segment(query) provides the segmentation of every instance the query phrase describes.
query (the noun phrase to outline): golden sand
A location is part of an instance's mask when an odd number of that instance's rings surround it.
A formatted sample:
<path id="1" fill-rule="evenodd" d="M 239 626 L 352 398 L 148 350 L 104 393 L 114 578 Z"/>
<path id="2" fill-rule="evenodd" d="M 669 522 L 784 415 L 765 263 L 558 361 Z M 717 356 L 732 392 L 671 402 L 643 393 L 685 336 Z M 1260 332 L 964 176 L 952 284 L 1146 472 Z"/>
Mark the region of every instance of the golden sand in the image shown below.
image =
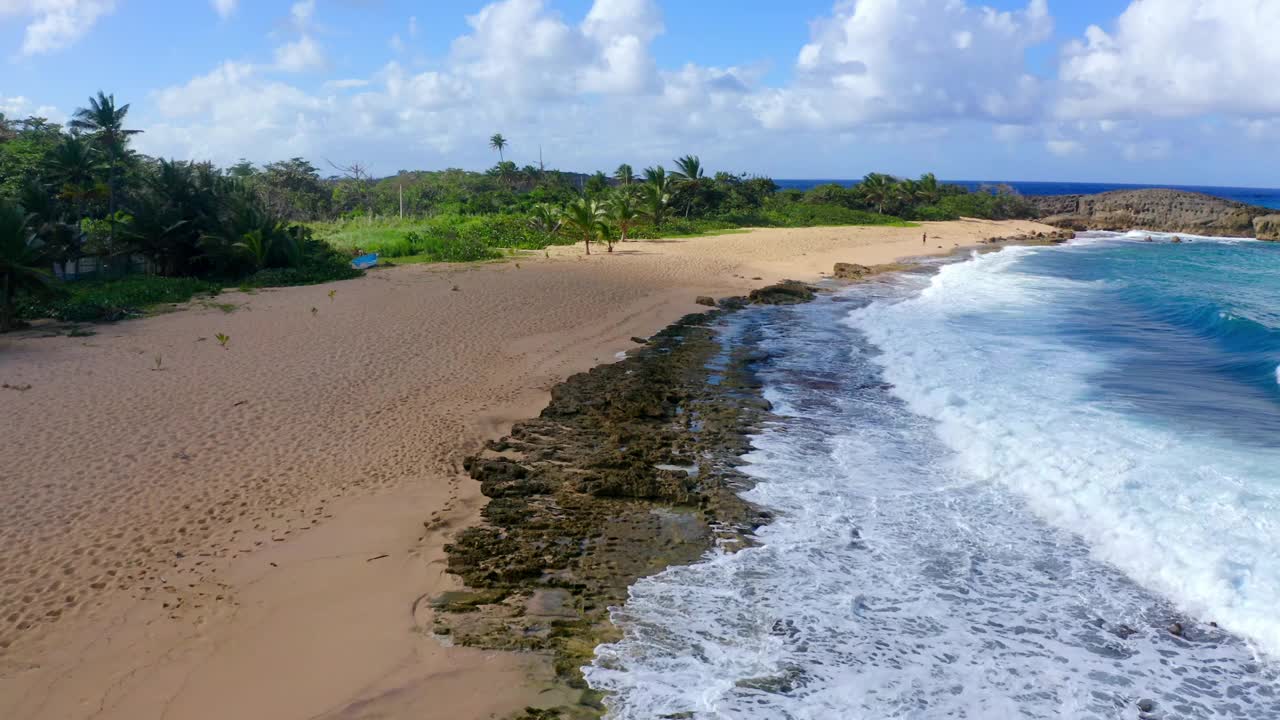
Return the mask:
<path id="1" fill-rule="evenodd" d="M 124 719 L 499 718 L 528 704 L 557 704 L 534 690 L 547 668 L 534 657 L 443 647 L 429 635 L 424 599 L 454 586 L 444 569 L 443 546 L 459 528 L 476 521 L 483 497 L 459 469 L 462 456 L 544 406 L 549 388 L 571 374 L 605 361 L 689 311 L 698 295 L 725 296 L 785 278 L 815 280 L 839 261 L 878 264 L 1046 227 L 1031 223 L 956 221 L 911 228 L 810 228 L 624 244 L 583 258 L 581 246 L 521 260 L 475 266 L 412 266 L 377 270 L 355 281 L 218 296 L 235 310 L 200 304 L 149 319 L 97 326 L 92 337 L 45 337 L 37 329 L 0 337 L 0 382 L 27 389 L 0 389 L 0 717 L 36 720 Z"/>

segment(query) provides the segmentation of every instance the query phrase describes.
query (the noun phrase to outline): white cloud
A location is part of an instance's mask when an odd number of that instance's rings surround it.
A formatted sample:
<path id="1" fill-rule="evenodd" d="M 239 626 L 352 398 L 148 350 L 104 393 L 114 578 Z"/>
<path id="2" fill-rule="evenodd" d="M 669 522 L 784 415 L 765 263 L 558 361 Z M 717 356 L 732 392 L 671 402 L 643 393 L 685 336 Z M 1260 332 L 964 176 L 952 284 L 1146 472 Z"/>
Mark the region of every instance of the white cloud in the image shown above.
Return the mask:
<path id="1" fill-rule="evenodd" d="M 1033 117 L 1042 95 L 1041 83 L 1025 70 L 1025 50 L 1048 39 L 1053 29 L 1046 0 L 1031 0 L 1023 11 L 1003 12 L 957 0 L 859 0 L 838 2 L 831 16 L 812 23 L 812 40 L 801 49 L 796 60 L 797 84 L 763 94 L 752 102 L 762 122 L 769 127 L 846 128 L 879 121 L 925 122 L 975 118 L 999 122 L 1024 121 Z"/>
<path id="2" fill-rule="evenodd" d="M 238 0 L 210 0 L 210 3 L 217 14 L 224 20 L 229 18 L 236 12 L 238 4 Z"/>
<path id="3" fill-rule="evenodd" d="M 1064 117 L 1107 117 L 1121 115 L 1184 117 L 1212 113 L 1235 114 L 1280 114 L 1280 86 L 1273 77 L 1280 66 L 1280 45 L 1274 37 L 1280 25 L 1280 3 L 1275 0 L 1134 0 L 1119 18 L 1111 34 L 1096 25 L 1089 27 L 1083 40 L 1072 41 L 1064 50 L 1060 73 L 1064 93 L 1057 110 Z"/>
<path id="4" fill-rule="evenodd" d="M 29 22 L 25 29 L 21 53 L 27 56 L 50 53 L 70 46 L 88 33 L 100 18 L 115 11 L 115 0 L 0 0 L 0 17 L 13 16 L 28 18 Z"/>
<path id="5" fill-rule="evenodd" d="M 812 148 L 816 162 L 829 166 L 841 162 L 818 149 L 862 145 L 854 175 L 892 155 L 873 150 L 881 142 L 900 155 L 918 147 L 932 166 L 945 142 L 975 142 L 957 158 L 1005 145 L 1006 157 L 1084 157 L 1145 163 L 1167 158 L 1187 141 L 1189 122 L 1147 117 L 1134 111 L 1159 98 L 1171 113 L 1236 112 L 1217 119 L 1218 143 L 1260 141 L 1280 135 L 1280 87 L 1259 80 L 1260 68 L 1280 67 L 1270 48 L 1208 0 L 1134 0 L 1111 34 L 1091 28 L 1087 41 L 1066 48 L 1057 78 L 1036 77 L 1026 68 L 1026 51 L 1049 38 L 1053 25 L 1045 0 L 1020 0 L 1020 9 L 1001 12 L 981 5 L 984 0 L 835 0 L 830 14 L 812 23 L 810 40 L 796 51 L 793 79 L 779 87 L 764 87 L 765 65 L 658 67 L 651 48 L 666 28 L 656 0 L 594 0 L 585 16 L 564 17 L 549 0 L 495 0 L 467 18 L 467 31 L 430 65 L 418 51 L 419 23 L 413 18 L 392 37 L 393 59 L 365 77 L 315 78 L 315 84 L 290 81 L 282 73 L 322 69 L 326 64 L 312 0 L 293 3 L 289 15 L 290 40 L 261 64 L 227 62 L 204 75 L 152 95 L 164 121 L 138 140 L 146 152 L 229 162 L 243 156 L 266 160 L 295 155 L 359 159 L 384 172 L 406 166 L 475 165 L 492 161 L 483 139 L 499 130 L 513 139 L 513 160 L 534 163 L 538 144 L 545 146 L 548 162 L 588 167 L 626 161 L 645 163 L 695 150 L 707 157 L 790 158 L 792 145 Z M 1280 0 L 1218 0 L 1251 18 L 1243 24 L 1267 28 Z M 1217 63 L 1227 89 L 1216 87 L 1194 64 Z M 1188 41 L 1183 25 L 1200 22 L 1207 45 Z M 1246 49 L 1239 60 L 1218 39 L 1231 36 Z M 1160 63 L 1189 68 L 1190 84 Z M 1119 73 L 1113 88 L 1106 72 Z"/>
<path id="6" fill-rule="evenodd" d="M 315 0 L 300 0 L 291 6 L 290 14 L 293 26 L 300 31 L 304 31 L 308 29 L 314 16 L 316 3 Z"/>
<path id="7" fill-rule="evenodd" d="M 4 115 L 10 120 L 17 120 L 32 116 L 45 118 L 54 122 L 62 122 L 66 116 L 57 107 L 46 105 L 36 106 L 27 98 L 23 96 L 6 97 L 0 94 L 0 115 Z"/>
<path id="8" fill-rule="evenodd" d="M 325 66 L 325 56 L 321 47 L 310 35 L 304 35 L 297 40 L 278 47 L 275 52 L 275 63 L 277 68 L 286 72 L 303 72 L 320 69 Z"/>
<path id="9" fill-rule="evenodd" d="M 1046 142 L 1047 149 L 1053 154 L 1062 157 L 1073 155 L 1082 152 L 1084 147 L 1080 142 L 1073 140 L 1050 140 Z"/>

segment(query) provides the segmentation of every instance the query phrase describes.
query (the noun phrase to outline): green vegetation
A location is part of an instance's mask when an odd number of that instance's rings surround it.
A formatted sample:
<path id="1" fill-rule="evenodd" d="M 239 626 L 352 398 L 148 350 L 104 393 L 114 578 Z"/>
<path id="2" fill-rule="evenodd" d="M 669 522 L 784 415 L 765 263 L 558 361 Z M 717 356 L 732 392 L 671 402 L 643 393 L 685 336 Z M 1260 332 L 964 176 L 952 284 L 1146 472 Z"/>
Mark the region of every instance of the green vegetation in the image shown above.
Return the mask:
<path id="1" fill-rule="evenodd" d="M 152 306 L 185 302 L 198 295 L 215 296 L 221 289 L 221 284 L 194 278 L 172 278 L 153 276 L 137 276 L 113 280 L 67 283 L 63 291 L 55 294 L 26 295 L 19 298 L 17 304 L 18 317 L 31 318 L 46 317 L 70 322 L 113 321 L 143 314 Z"/>
<path id="2" fill-rule="evenodd" d="M 942 185 L 931 174 L 911 181 L 873 173 L 851 189 L 831 184 L 806 191 L 781 191 L 770 178 L 709 171 L 695 154 L 676 158 L 672 172 L 659 165 L 638 172 L 624 162 L 611 175 L 567 173 L 504 160 L 509 141 L 499 132 L 488 139 L 500 162 L 484 173 L 459 170 L 405 171 L 377 180 L 359 162 L 333 166 L 340 174 L 324 178 L 309 161 L 297 157 L 258 167 L 245 159 L 224 170 L 210 164 L 149 158 L 130 149 L 131 138 L 143 131 L 127 128 L 129 106 L 99 91 L 65 128 L 37 117 L 0 122 L 0 331 L 13 326 L 18 318 L 110 319 L 144 312 L 148 303 L 178 302 L 227 284 L 246 288 L 326 282 L 360 275 L 349 266 L 353 256 L 370 252 L 401 261 L 462 262 L 495 259 L 513 250 L 538 250 L 556 244 L 603 242 L 610 252 L 617 241 L 725 232 L 747 227 L 798 227 L 820 225 L 902 225 L 912 220 L 1027 217 L 1031 209 L 1021 197 L 1001 189 L 971 193 L 961 187 Z"/>

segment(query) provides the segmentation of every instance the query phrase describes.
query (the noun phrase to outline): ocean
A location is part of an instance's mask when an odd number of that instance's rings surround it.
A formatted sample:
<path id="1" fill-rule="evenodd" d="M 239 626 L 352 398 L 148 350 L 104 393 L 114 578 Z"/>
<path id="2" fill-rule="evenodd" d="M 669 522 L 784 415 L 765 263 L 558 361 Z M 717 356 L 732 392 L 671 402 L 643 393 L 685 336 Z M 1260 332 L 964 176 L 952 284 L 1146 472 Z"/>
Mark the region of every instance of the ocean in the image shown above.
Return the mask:
<path id="1" fill-rule="evenodd" d="M 1208 186 L 1140 185 L 1092 183 L 948 180 L 943 182 L 961 185 L 973 190 L 985 185 L 1008 185 L 1021 194 L 1029 196 L 1087 194 L 1093 194 L 1116 190 L 1132 190 L 1156 187 L 1202 193 L 1256 206 L 1280 209 L 1280 189 L 1224 187 Z M 781 188 L 806 190 L 819 185 L 834 183 L 849 187 L 857 184 L 860 180 L 852 179 L 784 179 L 775 181 Z"/>
<path id="2" fill-rule="evenodd" d="M 724 340 L 762 335 L 760 374 L 779 419 L 755 437 L 745 470 L 757 483 L 745 496 L 777 517 L 757 532 L 757 545 L 641 579 L 613 615 L 624 637 L 600 648 L 586 675 L 593 688 L 608 691 L 612 718 L 876 719 L 895 718 L 1280 718 L 1280 378 L 1280 244 L 1196 238 L 1182 244 L 1142 242 L 1139 234 L 1088 233 L 1066 246 L 1003 249 L 844 289 L 808 305 L 738 313 L 726 322 Z"/>

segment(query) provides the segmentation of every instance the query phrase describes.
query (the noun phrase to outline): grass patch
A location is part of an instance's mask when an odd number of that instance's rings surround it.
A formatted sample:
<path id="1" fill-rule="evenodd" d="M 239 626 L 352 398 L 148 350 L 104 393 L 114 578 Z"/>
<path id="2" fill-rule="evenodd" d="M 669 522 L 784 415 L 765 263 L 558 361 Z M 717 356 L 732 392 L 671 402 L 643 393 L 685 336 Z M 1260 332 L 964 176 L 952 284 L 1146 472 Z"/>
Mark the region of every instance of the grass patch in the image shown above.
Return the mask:
<path id="1" fill-rule="evenodd" d="M 61 285 L 61 292 L 50 298 L 20 297 L 17 303 L 18 317 L 25 319 L 52 318 L 60 321 L 81 322 L 112 321 L 143 314 L 157 305 L 187 302 L 197 295 L 215 295 L 222 290 L 219 283 L 191 278 L 178 278 L 140 276 L 115 280 L 74 282 Z"/>

